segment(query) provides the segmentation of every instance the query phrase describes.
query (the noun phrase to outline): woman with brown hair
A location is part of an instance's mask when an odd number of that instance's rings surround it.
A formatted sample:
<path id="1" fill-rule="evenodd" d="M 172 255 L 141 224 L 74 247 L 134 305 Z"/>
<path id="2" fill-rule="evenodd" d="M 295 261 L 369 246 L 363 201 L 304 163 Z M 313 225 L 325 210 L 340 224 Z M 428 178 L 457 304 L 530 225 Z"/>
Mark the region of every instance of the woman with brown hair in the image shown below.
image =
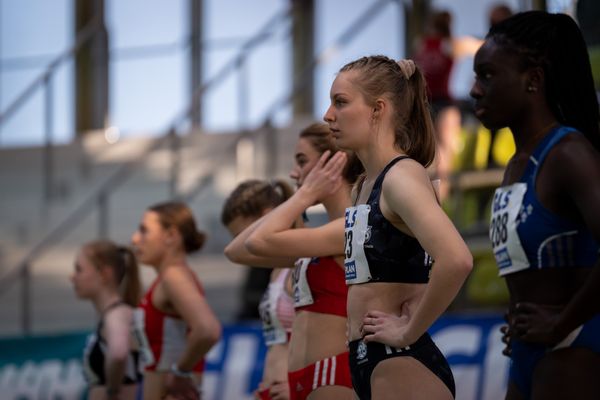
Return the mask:
<path id="1" fill-rule="evenodd" d="M 71 277 L 74 289 L 78 297 L 91 301 L 100 317 L 96 330 L 89 338 L 84 353 L 84 373 L 89 386 L 88 396 L 89 400 L 135 399 L 138 385 L 141 381 L 139 352 L 131 329 L 133 310 L 139 302 L 141 289 L 137 263 L 131 250 L 108 241 L 100 240 L 84 244 L 76 258 L 74 272 Z"/>
<path id="2" fill-rule="evenodd" d="M 350 189 L 361 170 L 360 165 L 350 164 L 344 172 L 343 183 L 337 191 L 315 199 L 311 204 L 304 204 L 294 218 L 285 218 L 283 225 L 279 224 L 280 211 L 296 194 L 242 232 L 226 249 L 225 253 L 232 261 L 273 267 L 291 266 L 298 259 L 294 272 L 294 298 L 296 314 L 294 320 L 289 348 L 288 379 L 291 399 L 353 399 L 348 365 L 348 354 L 346 346 L 346 305 L 347 289 L 344 282 L 343 267 L 343 245 L 337 252 L 323 251 L 324 246 L 320 238 L 331 231 L 331 224 L 314 228 L 292 228 L 307 208 L 317 203 L 324 205 L 329 221 L 341 220 L 345 209 L 350 203 Z M 337 150 L 328 127 L 323 124 L 313 124 L 301 132 L 296 146 L 295 165 L 290 174 L 301 191 L 305 184 L 306 177 L 316 165 L 322 154 Z M 282 228 L 274 235 L 269 234 L 273 223 Z M 343 229 L 339 224 L 332 229 Z"/>
<path id="3" fill-rule="evenodd" d="M 187 254 L 197 251 L 204 245 L 205 235 L 198 231 L 192 212 L 184 203 L 169 202 L 150 206 L 144 214 L 138 230 L 132 235 L 132 242 L 139 261 L 154 268 L 158 275 L 142 300 L 138 311 L 139 321 L 143 324 L 154 362 L 146 364 L 144 376 L 144 399 L 160 399 L 165 397 L 179 399 L 198 399 L 200 395 L 201 375 L 204 368 L 204 357 L 220 337 L 221 326 L 206 300 L 201 284 L 187 262 Z"/>
<path id="4" fill-rule="evenodd" d="M 263 336 L 267 349 L 264 364 L 262 379 L 255 393 L 255 398 L 263 400 L 289 400 L 289 389 L 287 376 L 288 368 L 288 344 L 294 316 L 294 305 L 292 297 L 291 278 L 290 268 L 274 268 L 271 272 L 270 282 L 259 305 L 259 312 L 262 322 Z M 282 181 L 269 182 L 260 180 L 249 180 L 239 184 L 233 191 L 226 200 L 222 211 L 221 220 L 234 238 L 257 220 L 290 197 L 293 192 L 292 188 L 286 183 Z"/>
<path id="5" fill-rule="evenodd" d="M 350 360 L 354 387 L 361 399 L 391 399 L 409 395 L 413 399 L 448 399 L 454 397 L 455 391 L 452 373 L 447 362 L 426 331 L 453 300 L 472 268 L 472 257 L 464 241 L 440 206 L 436 193 L 426 171 L 435 154 L 435 138 L 427 100 L 425 79 L 412 60 L 395 61 L 383 56 L 371 56 L 358 59 L 342 67 L 331 88 L 331 104 L 324 117 L 340 147 L 354 151 L 365 167 L 365 175 L 358 186 L 353 207 L 347 208 L 345 226 L 346 282 L 349 286 L 348 303 Z"/>

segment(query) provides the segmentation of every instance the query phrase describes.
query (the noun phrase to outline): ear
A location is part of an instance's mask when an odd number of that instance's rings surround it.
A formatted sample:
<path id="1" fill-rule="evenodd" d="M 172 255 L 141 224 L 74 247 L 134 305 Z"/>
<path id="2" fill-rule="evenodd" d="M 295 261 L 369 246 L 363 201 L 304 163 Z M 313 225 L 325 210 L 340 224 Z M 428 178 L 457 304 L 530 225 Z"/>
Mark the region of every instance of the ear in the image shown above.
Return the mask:
<path id="1" fill-rule="evenodd" d="M 545 74 L 543 68 L 539 67 L 530 68 L 527 74 L 527 92 L 533 93 L 540 92 L 544 89 L 545 85 Z"/>
<path id="2" fill-rule="evenodd" d="M 112 268 L 108 265 L 103 265 L 98 268 L 101 277 L 104 283 L 112 282 L 116 280 L 114 275 L 114 269 Z"/>
<path id="3" fill-rule="evenodd" d="M 372 111 L 372 119 L 376 119 L 381 118 L 382 113 L 383 114 L 387 107 L 385 100 L 378 98 L 373 106 Z"/>
<path id="4" fill-rule="evenodd" d="M 178 237 L 178 233 L 175 227 L 171 226 L 164 230 L 164 238 L 165 242 L 167 245 L 171 245 L 175 243 L 176 242 Z"/>

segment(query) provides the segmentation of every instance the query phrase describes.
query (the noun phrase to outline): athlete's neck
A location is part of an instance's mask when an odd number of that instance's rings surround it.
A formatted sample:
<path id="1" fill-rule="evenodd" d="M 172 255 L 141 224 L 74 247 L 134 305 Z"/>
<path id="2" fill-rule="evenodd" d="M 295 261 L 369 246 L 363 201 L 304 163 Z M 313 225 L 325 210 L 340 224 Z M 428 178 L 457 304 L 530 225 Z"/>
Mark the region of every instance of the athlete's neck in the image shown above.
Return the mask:
<path id="1" fill-rule="evenodd" d="M 345 181 L 343 181 L 342 187 L 334 193 L 323 200 L 322 203 L 325 208 L 328 215 L 328 219 L 332 221 L 343 216 L 344 216 L 346 208 L 351 206 L 351 201 L 350 194 L 351 188 L 349 184 Z"/>
<path id="2" fill-rule="evenodd" d="M 93 300 L 94 307 L 99 315 L 102 315 L 108 307 L 122 300 L 117 290 L 110 288 L 106 288 L 99 293 Z"/>

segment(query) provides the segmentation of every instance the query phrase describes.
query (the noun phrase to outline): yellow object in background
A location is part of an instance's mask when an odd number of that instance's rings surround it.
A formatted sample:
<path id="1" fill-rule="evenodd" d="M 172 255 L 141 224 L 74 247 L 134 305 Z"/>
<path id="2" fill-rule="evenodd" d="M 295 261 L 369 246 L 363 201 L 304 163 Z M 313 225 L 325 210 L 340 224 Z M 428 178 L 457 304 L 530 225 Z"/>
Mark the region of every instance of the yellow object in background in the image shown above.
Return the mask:
<path id="1" fill-rule="evenodd" d="M 494 142 L 492 145 L 492 156 L 496 164 L 505 167 L 512 156 L 513 156 L 516 150 L 514 139 L 512 133 L 509 128 L 503 128 L 497 132 Z"/>
<path id="2" fill-rule="evenodd" d="M 489 151 L 491 144 L 491 132 L 487 129 L 481 125 L 480 125 L 477 131 L 476 136 L 476 143 L 474 151 L 474 156 L 473 165 L 475 169 L 480 170 L 487 168 Z"/>

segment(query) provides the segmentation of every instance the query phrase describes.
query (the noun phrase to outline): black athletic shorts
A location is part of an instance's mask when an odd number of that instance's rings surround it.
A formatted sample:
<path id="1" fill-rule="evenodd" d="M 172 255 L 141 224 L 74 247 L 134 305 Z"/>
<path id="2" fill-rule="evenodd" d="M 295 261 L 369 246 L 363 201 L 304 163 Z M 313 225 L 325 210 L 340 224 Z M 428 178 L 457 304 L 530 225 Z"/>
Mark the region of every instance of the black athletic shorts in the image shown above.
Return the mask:
<path id="1" fill-rule="evenodd" d="M 349 353 L 352 382 L 355 391 L 361 400 L 371 400 L 371 386 L 370 381 L 371 375 L 377 364 L 381 361 L 389 358 L 406 356 L 413 357 L 424 365 L 438 377 L 448 388 L 455 398 L 455 385 L 453 375 L 447 360 L 432 340 L 427 332 L 413 344 L 402 349 L 398 349 L 384 344 L 375 342 L 365 343 L 361 340 L 356 340 L 349 343 Z"/>

